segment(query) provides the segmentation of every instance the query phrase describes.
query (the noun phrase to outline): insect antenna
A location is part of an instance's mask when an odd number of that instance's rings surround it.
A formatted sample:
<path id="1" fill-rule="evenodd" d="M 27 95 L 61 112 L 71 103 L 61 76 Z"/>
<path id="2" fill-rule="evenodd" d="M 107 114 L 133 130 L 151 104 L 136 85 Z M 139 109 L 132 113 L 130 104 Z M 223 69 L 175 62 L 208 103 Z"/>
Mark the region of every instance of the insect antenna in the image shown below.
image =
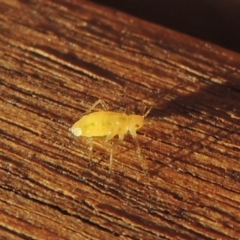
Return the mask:
<path id="1" fill-rule="evenodd" d="M 152 106 L 147 110 L 143 116 L 145 117 L 143 118 L 146 118 L 152 109 L 155 105 Z"/>
<path id="2" fill-rule="evenodd" d="M 184 85 L 186 83 L 181 83 L 177 85 L 176 85 L 173 87 L 167 92 L 161 95 L 158 99 L 158 101 L 162 99 L 167 95 L 173 91 L 175 89 L 179 87 Z M 152 108 L 156 107 L 157 103 L 154 104 L 147 110 L 143 116 L 144 116 L 145 119 L 151 111 L 152 109 Z"/>

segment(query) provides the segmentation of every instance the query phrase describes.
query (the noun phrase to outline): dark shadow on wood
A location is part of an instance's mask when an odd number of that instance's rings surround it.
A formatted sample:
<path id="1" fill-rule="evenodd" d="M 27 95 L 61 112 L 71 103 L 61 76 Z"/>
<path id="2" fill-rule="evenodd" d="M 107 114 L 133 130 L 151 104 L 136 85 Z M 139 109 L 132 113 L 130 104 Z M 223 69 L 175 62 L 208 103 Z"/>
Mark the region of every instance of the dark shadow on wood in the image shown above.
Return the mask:
<path id="1" fill-rule="evenodd" d="M 91 0 L 94 2 L 108 6 L 145 20 L 153 22 L 200 39 L 205 40 L 235 51 L 240 52 L 240 48 L 239 44 L 240 40 L 240 35 L 239 31 L 240 27 L 240 4 L 238 0 L 211 1 L 203 0 L 194 1 L 188 0 L 181 1 L 175 0 L 142 0 L 144 1 L 132 0 L 115 1 L 107 0 Z"/>

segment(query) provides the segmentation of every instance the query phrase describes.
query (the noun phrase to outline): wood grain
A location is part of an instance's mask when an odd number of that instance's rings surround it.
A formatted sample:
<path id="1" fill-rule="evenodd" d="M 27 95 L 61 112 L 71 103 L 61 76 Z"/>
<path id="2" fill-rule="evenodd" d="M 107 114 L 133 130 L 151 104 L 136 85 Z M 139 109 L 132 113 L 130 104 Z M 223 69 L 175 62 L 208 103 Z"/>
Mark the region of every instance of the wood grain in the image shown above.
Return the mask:
<path id="1" fill-rule="evenodd" d="M 0 134 L 0 239 L 207 239 L 238 239 L 240 234 L 240 80 L 240 55 L 167 29 L 92 3 L 88 1 L 66 0 L 32 1 L 0 0 Z M 118 146 L 114 154 L 113 175 L 108 174 L 110 144 L 95 138 L 93 157 L 93 166 L 89 168 L 89 147 L 86 139 L 74 137 L 68 130 L 97 99 L 104 99 L 112 111 L 122 111 L 131 104 L 155 105 L 143 128 L 137 133 L 144 159 L 141 164 L 130 135 Z M 147 165 L 148 175 L 141 168 L 142 164 Z M 181 83 L 185 84 L 171 91 L 172 87 Z M 169 92 L 165 97 L 160 96 Z"/>

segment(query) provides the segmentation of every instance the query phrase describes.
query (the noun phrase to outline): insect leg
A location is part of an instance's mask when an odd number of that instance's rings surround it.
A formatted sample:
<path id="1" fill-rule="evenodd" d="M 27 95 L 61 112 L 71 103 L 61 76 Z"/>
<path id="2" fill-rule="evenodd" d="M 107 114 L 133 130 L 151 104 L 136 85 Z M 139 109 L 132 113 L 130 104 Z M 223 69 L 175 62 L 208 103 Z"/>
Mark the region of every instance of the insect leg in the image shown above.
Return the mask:
<path id="1" fill-rule="evenodd" d="M 89 150 L 89 163 L 90 167 L 92 164 L 92 160 L 93 146 L 93 142 L 92 138 L 88 138 Z"/>
<path id="2" fill-rule="evenodd" d="M 92 111 L 98 104 L 101 104 L 104 110 L 106 111 L 108 108 L 104 100 L 99 99 L 99 100 L 96 101 L 90 108 L 86 113 L 88 113 Z"/>
<path id="3" fill-rule="evenodd" d="M 117 141 L 113 141 L 112 145 L 111 146 L 110 156 L 109 169 L 109 170 L 110 175 L 112 171 L 113 157 L 113 152 L 116 146 L 118 145 L 119 141 L 122 141 L 124 137 L 125 136 L 121 134 L 117 140 L 115 139 Z M 114 133 L 110 134 L 108 137 L 107 135 L 107 140 L 111 139 L 117 134 Z"/>
<path id="4" fill-rule="evenodd" d="M 111 147 L 110 155 L 109 166 L 109 174 L 111 174 L 112 170 L 113 154 L 114 142 Z"/>
<path id="5" fill-rule="evenodd" d="M 113 156 L 113 152 L 116 144 L 114 141 L 111 145 L 110 155 L 109 166 L 109 172 L 111 175 L 112 170 Z M 106 136 L 106 141 L 108 141 L 112 139 L 116 134 L 113 132 L 112 132 Z"/>
<path id="6" fill-rule="evenodd" d="M 137 139 L 137 135 L 135 131 L 133 131 L 132 130 L 131 135 L 133 138 L 137 151 L 138 158 L 141 160 L 141 166 L 143 170 L 147 172 L 147 168 L 145 162 L 144 162 L 140 147 Z"/>

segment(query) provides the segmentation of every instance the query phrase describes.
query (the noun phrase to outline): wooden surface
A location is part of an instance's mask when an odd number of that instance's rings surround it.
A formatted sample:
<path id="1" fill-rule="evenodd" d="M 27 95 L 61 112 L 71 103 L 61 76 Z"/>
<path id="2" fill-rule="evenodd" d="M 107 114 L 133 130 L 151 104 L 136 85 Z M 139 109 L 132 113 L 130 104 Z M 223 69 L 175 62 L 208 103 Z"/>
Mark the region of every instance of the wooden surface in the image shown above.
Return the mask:
<path id="1" fill-rule="evenodd" d="M 240 233 L 240 81 L 240 55 L 118 12 L 86 1 L 69 0 L 29 1 L 0 0 L 0 134 L 0 239 L 184 239 L 239 239 Z M 98 98 L 106 100 L 111 110 L 123 112 L 126 107 L 133 104 L 156 105 L 137 135 L 144 159 L 141 165 L 131 137 L 127 136 L 115 151 L 112 177 L 108 173 L 110 145 L 97 139 L 93 154 L 93 167 L 89 167 L 89 147 L 86 139 L 74 137 L 68 130 Z M 161 99 L 161 95 L 180 83 L 184 84 Z M 147 165 L 148 175 L 141 168 L 142 164 Z"/>
<path id="2" fill-rule="evenodd" d="M 239 32 L 240 26 L 240 0 L 223 0 L 219 1 L 199 0 L 181 0 L 183 1 L 175 0 L 123 0 L 119 1 L 107 0 L 92 0 L 90 1 L 120 10 L 131 15 L 166 27 L 174 30 L 218 45 L 236 52 L 240 53 L 240 36 Z"/>

